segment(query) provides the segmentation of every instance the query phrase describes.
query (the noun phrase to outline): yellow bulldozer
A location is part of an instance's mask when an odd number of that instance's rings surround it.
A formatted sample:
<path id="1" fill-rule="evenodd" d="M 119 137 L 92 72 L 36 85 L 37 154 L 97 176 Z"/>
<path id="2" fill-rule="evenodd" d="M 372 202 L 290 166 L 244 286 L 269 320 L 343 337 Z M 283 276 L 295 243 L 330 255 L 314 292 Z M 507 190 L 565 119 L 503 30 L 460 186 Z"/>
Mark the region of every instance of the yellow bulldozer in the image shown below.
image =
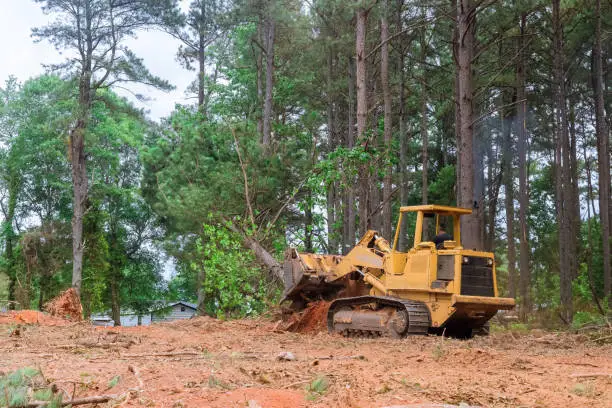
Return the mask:
<path id="1" fill-rule="evenodd" d="M 284 287 L 283 300 L 291 301 L 293 310 L 303 309 L 310 301 L 321 300 L 330 301 L 327 323 L 329 332 L 351 337 L 374 337 L 383 336 L 402 338 L 408 335 L 439 334 L 467 338 L 478 332 L 486 331 L 487 323 L 499 310 L 514 309 L 515 299 L 498 297 L 498 292 L 494 254 L 461 247 L 460 216 L 472 213 L 469 209 L 437 205 L 401 206 L 392 247 L 377 231 L 369 230 L 352 250 L 344 256 L 300 253 L 293 247 L 287 251 L 284 263 Z M 434 239 L 448 224 L 451 239 L 435 244 Z M 401 248 L 412 240 L 413 244 L 411 248 Z"/>

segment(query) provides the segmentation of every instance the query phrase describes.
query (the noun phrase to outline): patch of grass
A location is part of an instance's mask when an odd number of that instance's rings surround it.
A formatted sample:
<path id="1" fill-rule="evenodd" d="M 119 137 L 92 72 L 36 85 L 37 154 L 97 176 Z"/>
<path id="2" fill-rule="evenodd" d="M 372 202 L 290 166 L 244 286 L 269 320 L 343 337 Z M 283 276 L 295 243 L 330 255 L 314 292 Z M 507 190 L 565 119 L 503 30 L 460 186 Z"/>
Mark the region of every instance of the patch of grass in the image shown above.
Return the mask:
<path id="1" fill-rule="evenodd" d="M 314 401 L 326 393 L 329 387 L 329 380 L 324 376 L 317 376 L 313 381 L 308 384 L 306 388 L 307 394 L 306 398 L 310 401 Z"/>
<path id="2" fill-rule="evenodd" d="M 439 361 L 442 358 L 447 354 L 447 350 L 445 349 L 443 341 L 437 343 L 434 347 L 432 351 L 432 356 L 435 361 Z"/>
<path id="3" fill-rule="evenodd" d="M 107 385 L 108 389 L 114 388 L 119 382 L 121 380 L 121 376 L 120 375 L 116 375 L 110 380 L 109 381 Z"/>
<path id="4" fill-rule="evenodd" d="M 0 407 L 15 407 L 26 406 L 31 400 L 50 401 L 46 406 L 49 408 L 56 408 L 61 406 L 61 395 L 55 395 L 44 378 L 39 370 L 31 367 L 25 367 L 0 377 Z"/>
<path id="5" fill-rule="evenodd" d="M 508 330 L 515 332 L 525 333 L 529 331 L 530 330 L 529 326 L 525 323 L 517 322 L 513 322 L 508 325 Z"/>
<path id="6" fill-rule="evenodd" d="M 586 382 L 584 383 L 578 383 L 573 386 L 571 390 L 572 393 L 578 396 L 590 398 L 594 398 L 597 394 L 595 386 L 592 382 Z"/>
<path id="7" fill-rule="evenodd" d="M 33 398 L 34 400 L 43 401 L 48 401 L 53 397 L 53 393 L 51 389 L 39 389 L 41 390 L 36 390 L 33 394 Z"/>

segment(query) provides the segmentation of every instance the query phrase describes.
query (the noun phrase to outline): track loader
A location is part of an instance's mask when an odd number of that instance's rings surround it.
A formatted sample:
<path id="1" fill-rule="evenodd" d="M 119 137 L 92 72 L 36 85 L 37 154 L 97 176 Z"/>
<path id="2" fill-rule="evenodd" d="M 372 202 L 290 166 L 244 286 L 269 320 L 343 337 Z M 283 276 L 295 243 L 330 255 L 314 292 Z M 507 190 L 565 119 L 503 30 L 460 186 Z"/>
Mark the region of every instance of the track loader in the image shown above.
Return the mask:
<path id="1" fill-rule="evenodd" d="M 284 264 L 284 300 L 291 301 L 292 309 L 301 310 L 308 302 L 322 299 L 331 301 L 327 318 L 328 330 L 333 333 L 340 333 L 346 336 L 371 337 L 385 336 L 397 338 L 413 335 L 433 333 L 466 338 L 485 329 L 489 320 L 500 310 L 514 309 L 515 299 L 498 297 L 494 253 L 465 248 L 461 244 L 460 217 L 472 213 L 469 209 L 437 205 L 401 206 L 393 246 L 375 231 L 369 230 L 346 256 L 299 253 L 294 247 L 287 251 Z M 447 224 L 453 238 L 435 246 L 433 239 Z M 413 243 L 411 248 L 402 248 L 410 239 Z"/>

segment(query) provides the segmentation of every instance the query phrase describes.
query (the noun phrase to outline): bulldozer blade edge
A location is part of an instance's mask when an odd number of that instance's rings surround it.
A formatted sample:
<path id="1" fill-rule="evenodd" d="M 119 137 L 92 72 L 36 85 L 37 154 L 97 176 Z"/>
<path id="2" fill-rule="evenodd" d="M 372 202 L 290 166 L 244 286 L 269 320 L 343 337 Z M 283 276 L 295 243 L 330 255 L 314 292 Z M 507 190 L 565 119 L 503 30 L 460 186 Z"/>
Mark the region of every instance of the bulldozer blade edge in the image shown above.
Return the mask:
<path id="1" fill-rule="evenodd" d="M 402 338 L 408 335 L 424 335 L 428 333 L 431 319 L 427 306 L 421 302 L 378 296 L 361 296 L 357 297 L 337 299 L 331 303 L 327 319 L 329 333 L 339 333 L 347 337 L 383 337 Z"/>

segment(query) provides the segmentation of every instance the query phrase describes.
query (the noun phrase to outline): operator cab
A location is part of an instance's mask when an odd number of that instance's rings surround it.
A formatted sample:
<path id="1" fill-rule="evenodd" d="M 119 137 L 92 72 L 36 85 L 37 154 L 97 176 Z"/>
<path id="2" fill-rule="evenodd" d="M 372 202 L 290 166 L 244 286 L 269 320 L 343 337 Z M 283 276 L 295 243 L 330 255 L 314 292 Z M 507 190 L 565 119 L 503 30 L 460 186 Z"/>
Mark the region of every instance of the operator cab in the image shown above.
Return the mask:
<path id="1" fill-rule="evenodd" d="M 438 205 L 420 205 L 416 206 L 401 206 L 393 244 L 393 251 L 402 252 L 408 252 L 411 248 L 422 249 L 427 249 L 432 248 L 440 250 L 449 249 L 457 249 L 461 247 L 460 226 L 460 215 L 471 214 L 471 209 L 469 209 Z M 442 229 L 449 235 L 451 239 L 446 239 L 437 248 L 433 241 Z"/>

